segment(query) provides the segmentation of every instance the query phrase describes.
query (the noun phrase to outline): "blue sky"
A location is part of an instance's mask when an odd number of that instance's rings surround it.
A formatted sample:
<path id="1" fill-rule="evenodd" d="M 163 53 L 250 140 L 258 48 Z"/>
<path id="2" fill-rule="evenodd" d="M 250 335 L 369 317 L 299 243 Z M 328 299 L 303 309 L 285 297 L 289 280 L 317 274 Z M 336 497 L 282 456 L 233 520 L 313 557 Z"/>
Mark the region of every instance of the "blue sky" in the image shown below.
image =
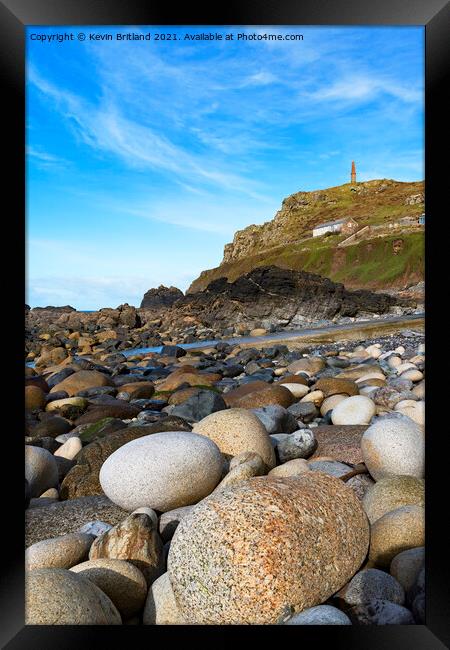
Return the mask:
<path id="1" fill-rule="evenodd" d="M 272 219 L 283 198 L 295 192 L 324 188 L 349 182 L 351 160 L 356 160 L 358 180 L 382 178 L 410 181 L 424 179 L 423 142 L 424 31 L 422 27 L 144 27 L 74 27 L 27 27 L 27 302 L 32 306 L 70 304 L 79 309 L 93 309 L 127 302 L 138 306 L 145 290 L 158 284 L 175 285 L 184 290 L 201 271 L 221 263 L 224 243 L 231 241 L 236 230 Z M 178 41 L 80 41 L 75 37 L 80 33 L 177 33 Z M 236 41 L 236 33 L 303 34 L 304 41 Z M 185 41 L 182 36 L 202 32 L 234 33 L 234 41 Z M 49 34 L 74 33 L 75 41 L 53 42 L 31 41 L 31 34 Z"/>

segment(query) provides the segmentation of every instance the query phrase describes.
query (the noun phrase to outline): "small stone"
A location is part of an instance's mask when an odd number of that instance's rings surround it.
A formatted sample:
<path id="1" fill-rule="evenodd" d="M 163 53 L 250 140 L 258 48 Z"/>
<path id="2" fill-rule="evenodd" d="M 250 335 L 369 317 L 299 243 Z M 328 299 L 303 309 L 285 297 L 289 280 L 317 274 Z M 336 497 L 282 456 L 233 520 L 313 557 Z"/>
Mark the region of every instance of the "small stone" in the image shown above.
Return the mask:
<path id="1" fill-rule="evenodd" d="M 52 454 L 45 449 L 29 445 L 25 445 L 25 477 L 28 481 L 30 497 L 38 497 L 49 488 L 56 487 L 59 481 L 58 472 L 58 467 Z"/>
<path id="2" fill-rule="evenodd" d="M 348 398 L 338 403 L 335 407 L 332 412 L 331 418 L 334 425 L 367 425 L 375 414 L 375 403 L 369 398 L 362 395 L 357 395 Z"/>
<path id="3" fill-rule="evenodd" d="M 212 492 L 214 494 L 236 484 L 253 477 L 262 475 L 266 473 L 266 468 L 264 463 L 260 457 L 259 462 L 255 463 L 251 461 L 242 463 L 232 468 L 225 476 Z"/>
<path id="4" fill-rule="evenodd" d="M 148 515 L 152 521 L 155 527 L 158 528 L 158 517 L 155 511 L 152 509 L 148 507 L 140 507 L 134 510 L 133 510 L 131 514 L 138 514 L 142 513 Z"/>
<path id="5" fill-rule="evenodd" d="M 143 614 L 143 625 L 181 625 L 186 623 L 177 605 L 168 574 L 167 572 L 154 581 L 148 592 Z"/>
<path id="6" fill-rule="evenodd" d="M 346 464 L 335 461 L 317 460 L 313 460 L 308 463 L 309 467 L 311 471 L 318 471 L 323 472 L 332 476 L 339 478 L 350 472 L 352 468 Z"/>
<path id="7" fill-rule="evenodd" d="M 81 533 L 73 533 L 54 538 L 43 540 L 32 545 L 27 548 L 25 554 L 25 567 L 27 571 L 44 568 L 58 568 L 67 569 L 81 562 L 88 557 L 90 547 L 94 539 L 92 535 Z"/>
<path id="8" fill-rule="evenodd" d="M 312 402 L 316 407 L 320 407 L 324 399 L 324 395 L 322 391 L 318 390 L 314 390 L 303 397 L 301 398 L 301 402 L 304 403 Z"/>
<path id="9" fill-rule="evenodd" d="M 29 572 L 26 577 L 25 600 L 25 625 L 120 625 L 122 621 L 119 612 L 106 594 L 90 581 L 68 570 L 55 568 L 49 569 L 37 569 Z"/>
<path id="10" fill-rule="evenodd" d="M 197 422 L 203 419 L 212 413 L 226 409 L 227 406 L 222 396 L 211 390 L 198 390 L 197 392 L 182 403 L 178 405 L 177 404 L 170 414 L 183 418 L 188 422 Z"/>
<path id="11" fill-rule="evenodd" d="M 194 506 L 186 506 L 163 513 L 159 520 L 159 533 L 164 543 L 165 543 L 172 539 L 176 529 L 183 517 L 190 513 L 193 507 Z"/>
<path id="12" fill-rule="evenodd" d="M 309 429 L 301 429 L 291 434 L 286 438 L 278 442 L 277 447 L 278 456 L 281 463 L 300 458 L 307 458 L 313 454 L 317 447 L 317 441 L 313 432 Z"/>
<path id="13" fill-rule="evenodd" d="M 286 462 L 272 469 L 268 474 L 268 476 L 273 477 L 283 477 L 296 476 L 306 471 L 309 471 L 310 469 L 308 462 L 304 459 L 297 458 Z"/>
<path id="14" fill-rule="evenodd" d="M 351 625 L 351 621 L 345 613 L 334 607 L 329 605 L 319 605 L 304 610 L 296 614 L 286 621 L 284 625 Z"/>
<path id="15" fill-rule="evenodd" d="M 242 396 L 234 401 L 233 406 L 246 409 L 262 407 L 275 404 L 281 405 L 285 408 L 289 407 L 296 399 L 290 390 L 284 386 L 277 384 L 268 384 L 266 382 L 264 388 L 259 389 Z M 229 400 L 230 394 L 226 394 L 226 401 L 229 405 Z"/>
<path id="16" fill-rule="evenodd" d="M 350 608 L 347 612 L 354 625 L 414 625 L 415 623 L 412 613 L 404 607 L 386 600 L 378 599 L 374 599 L 361 605 L 357 605 Z"/>
<path id="17" fill-rule="evenodd" d="M 145 602 L 147 594 L 147 583 L 143 574 L 138 568 L 129 562 L 123 560 L 107 558 L 100 558 L 93 560 L 89 560 L 72 567 L 71 571 L 90 581 L 109 597 L 125 620 L 140 612 Z"/>
<path id="18" fill-rule="evenodd" d="M 25 409 L 32 411 L 32 410 L 36 410 L 43 409 L 45 405 L 46 401 L 46 396 L 43 390 L 38 386 L 31 385 L 27 385 L 25 388 Z"/>
<path id="19" fill-rule="evenodd" d="M 425 547 L 417 547 L 400 552 L 392 560 L 390 566 L 390 574 L 397 579 L 400 584 L 402 585 L 406 592 L 408 592 L 412 589 L 416 582 L 420 571 L 424 565 L 425 559 Z"/>
<path id="20" fill-rule="evenodd" d="M 125 560 L 130 562 L 142 571 L 149 585 L 164 571 L 163 558 L 163 545 L 153 522 L 148 515 L 141 513 L 139 514 L 132 514 L 101 536 L 96 538 L 91 547 L 89 555 L 89 560 L 95 560 L 99 558 L 109 558 Z"/>
<path id="21" fill-rule="evenodd" d="M 256 409 L 252 409 L 252 411 L 260 420 L 269 434 L 282 433 L 280 432 L 291 433 L 298 429 L 297 419 L 287 410 L 281 406 L 277 405 L 268 406 Z"/>
<path id="22" fill-rule="evenodd" d="M 375 481 L 390 476 L 403 475 L 413 476 L 417 478 L 423 478 L 424 474 L 425 448 L 424 434 L 417 424 L 406 418 L 385 417 L 378 419 L 365 431 L 361 441 L 361 448 L 365 464 Z"/>
<path id="23" fill-rule="evenodd" d="M 317 408 L 314 403 L 308 402 L 298 402 L 288 407 L 287 411 L 292 414 L 295 418 L 300 419 L 302 422 L 307 423 L 311 422 L 318 414 L 319 412 Z"/>
<path id="24" fill-rule="evenodd" d="M 69 460 L 73 460 L 82 449 L 82 444 L 81 440 L 77 437 L 71 437 L 58 449 L 54 453 L 55 456 L 58 456 Z"/>
<path id="25" fill-rule="evenodd" d="M 325 398 L 320 407 L 320 412 L 322 416 L 325 416 L 328 412 L 333 410 L 337 405 L 349 396 L 342 394 L 336 394 Z"/>
<path id="26" fill-rule="evenodd" d="M 84 533 L 91 535 L 94 537 L 98 537 L 112 528 L 112 525 L 101 521 L 92 521 L 87 523 L 81 527 L 77 532 Z"/>
<path id="27" fill-rule="evenodd" d="M 381 568 L 389 568 L 392 559 L 399 553 L 407 549 L 424 546 L 425 540 L 425 527 L 424 508 L 416 505 L 404 506 L 389 512 L 378 519 L 371 527 L 369 558 L 375 565 Z"/>
<path id="28" fill-rule="evenodd" d="M 288 389 L 296 399 L 304 398 L 310 391 L 309 387 L 304 385 L 300 383 L 288 383 L 284 381 L 280 382 L 280 386 L 282 386 Z"/>
<path id="29" fill-rule="evenodd" d="M 304 372 L 311 376 L 315 375 L 325 368 L 326 363 L 321 357 L 315 356 L 313 357 L 305 358 L 294 361 L 287 366 L 289 372 L 296 374 L 300 372 Z"/>
<path id="30" fill-rule="evenodd" d="M 67 377 L 62 381 L 51 388 L 51 393 L 63 390 L 67 392 L 70 397 L 81 391 L 92 387 L 105 386 L 113 386 L 114 384 L 108 375 L 94 370 L 80 370 Z"/>
<path id="31" fill-rule="evenodd" d="M 403 605 L 405 601 L 405 591 L 401 584 L 393 577 L 387 573 L 378 569 L 373 568 L 369 568 L 358 572 L 342 590 L 340 590 L 336 596 L 341 599 L 348 605 L 360 605 L 371 601 L 378 598 L 384 600 Z"/>
<path id="32" fill-rule="evenodd" d="M 327 398 L 339 394 L 344 394 L 348 396 L 354 396 L 359 394 L 359 390 L 357 384 L 350 379 L 333 377 L 329 377 L 325 378 L 322 378 L 317 381 L 313 388 L 315 390 L 319 390 L 323 392 L 325 398 Z"/>

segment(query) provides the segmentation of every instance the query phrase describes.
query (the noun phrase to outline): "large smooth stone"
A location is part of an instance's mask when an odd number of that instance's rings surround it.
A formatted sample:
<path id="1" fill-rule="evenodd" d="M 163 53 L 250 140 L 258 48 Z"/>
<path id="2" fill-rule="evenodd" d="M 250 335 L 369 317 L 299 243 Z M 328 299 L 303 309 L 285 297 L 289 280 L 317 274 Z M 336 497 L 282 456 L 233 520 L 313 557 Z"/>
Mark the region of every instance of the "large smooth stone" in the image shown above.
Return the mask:
<path id="1" fill-rule="evenodd" d="M 212 492 L 220 480 L 223 466 L 223 458 L 217 445 L 211 440 L 195 433 L 169 431 L 139 438 L 124 445 L 107 458 L 100 470 L 99 481 L 105 493 L 113 502 L 130 511 L 143 505 L 163 512 L 195 503 Z"/>
<path id="2" fill-rule="evenodd" d="M 61 391 L 67 392 L 69 396 L 74 396 L 80 391 L 85 390 L 89 388 L 103 386 L 114 386 L 114 383 L 108 375 L 95 370 L 80 370 L 67 377 L 62 381 L 51 388 L 50 393 Z"/>
<path id="3" fill-rule="evenodd" d="M 400 417 L 384 417 L 379 419 L 366 430 L 361 441 L 361 448 L 365 464 L 373 478 L 377 480 L 390 476 L 403 475 L 413 476 L 417 478 L 423 478 L 425 469 L 425 438 L 422 429 L 416 424 L 408 419 Z"/>
<path id="4" fill-rule="evenodd" d="M 211 414 L 193 426 L 193 432 L 205 436 L 213 441 L 225 456 L 235 456 L 243 452 L 253 451 L 262 458 L 268 469 L 275 467 L 275 454 L 267 432 L 260 420 L 253 412 L 239 408 L 233 408 Z"/>
<path id="5" fill-rule="evenodd" d="M 152 583 L 148 593 L 143 614 L 143 625 L 173 625 L 186 624 L 183 618 L 176 602 L 167 571 Z"/>
<path id="6" fill-rule="evenodd" d="M 369 398 L 363 395 L 355 395 L 339 402 L 332 410 L 331 418 L 334 425 L 368 425 L 372 417 L 375 415 L 376 409 L 374 402 Z"/>
<path id="7" fill-rule="evenodd" d="M 123 622 L 118 611 L 106 594 L 90 581 L 65 569 L 49 568 L 51 569 L 37 569 L 28 573 L 26 577 L 25 602 L 25 625 L 119 625 Z"/>
<path id="8" fill-rule="evenodd" d="M 375 483 L 366 493 L 363 499 L 362 503 L 370 522 L 373 523 L 386 513 L 406 505 L 425 505 L 425 483 L 423 479 L 419 479 L 411 476 L 396 476 L 382 479 Z"/>
<path id="9" fill-rule="evenodd" d="M 367 553 L 369 534 L 367 517 L 354 493 L 338 479 L 319 473 L 308 472 L 294 478 L 255 478 L 211 496 L 198 505 L 180 522 L 172 540 L 168 557 L 168 572 L 177 603 L 184 618 L 191 624 L 273 624 L 283 620 L 287 612 L 298 611 L 322 603 L 345 584 L 361 565 Z"/>
<path id="10" fill-rule="evenodd" d="M 73 499 L 69 501 L 59 502 L 43 507 L 25 510 L 25 546 L 27 547 L 36 542 L 76 531 L 89 522 L 99 520 L 111 525 L 115 525 L 126 517 L 128 513 L 114 504 L 107 497 L 103 496 L 92 496 Z"/>
<path id="11" fill-rule="evenodd" d="M 163 546 L 162 541 L 156 529 L 156 523 L 145 513 L 133 513 L 124 520 L 100 536 L 95 539 L 90 549 L 89 560 L 96 560 L 100 558 L 117 559 L 128 561 L 141 570 L 149 586 L 163 572 Z"/>
<path id="12" fill-rule="evenodd" d="M 298 613 L 286 621 L 285 625 L 351 625 L 351 622 L 345 613 L 334 607 L 329 605 L 318 605 Z"/>
<path id="13" fill-rule="evenodd" d="M 425 523 L 424 508 L 417 505 L 411 506 L 404 506 L 387 513 L 378 519 L 371 527 L 369 558 L 375 565 L 381 568 L 389 568 L 390 563 L 397 554 L 407 549 L 425 546 Z"/>
<path id="14" fill-rule="evenodd" d="M 32 545 L 27 548 L 25 554 L 25 567 L 27 571 L 43 568 L 59 568 L 68 569 L 88 558 L 89 550 L 95 537 L 93 535 L 77 532 L 54 538 L 43 540 Z"/>
<path id="15" fill-rule="evenodd" d="M 42 448 L 29 445 L 25 445 L 25 476 L 29 485 L 29 493 L 31 498 L 38 497 L 48 489 L 58 486 L 58 467 L 54 457 L 50 452 Z"/>
<path id="16" fill-rule="evenodd" d="M 100 468 L 109 456 L 122 446 L 131 441 L 157 432 L 178 430 L 189 431 L 190 429 L 186 422 L 179 418 L 169 416 L 158 422 L 146 425 L 127 427 L 109 434 L 92 442 L 83 448 L 77 456 L 76 465 L 69 470 L 62 483 L 60 494 L 61 499 L 71 499 L 84 496 L 97 495 L 102 495 L 103 491 L 99 481 Z"/>
<path id="17" fill-rule="evenodd" d="M 73 566 L 70 570 L 91 581 L 109 597 L 125 620 L 139 613 L 143 607 L 147 594 L 147 583 L 143 574 L 136 566 L 124 560 L 109 558 L 99 558 L 94 560 L 90 560 Z"/>
<path id="18" fill-rule="evenodd" d="M 287 366 L 287 370 L 292 373 L 295 374 L 300 372 L 304 372 L 311 376 L 316 374 L 325 368 L 326 363 L 321 357 L 317 356 L 312 356 L 314 357 L 304 358 L 294 361 Z"/>

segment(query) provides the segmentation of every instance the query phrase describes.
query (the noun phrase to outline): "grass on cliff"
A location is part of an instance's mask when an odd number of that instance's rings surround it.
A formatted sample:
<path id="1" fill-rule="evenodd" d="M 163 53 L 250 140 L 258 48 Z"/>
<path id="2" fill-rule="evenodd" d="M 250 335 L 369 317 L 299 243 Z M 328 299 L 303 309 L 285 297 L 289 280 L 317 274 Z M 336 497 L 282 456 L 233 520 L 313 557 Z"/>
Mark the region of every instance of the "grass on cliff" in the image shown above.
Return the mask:
<path id="1" fill-rule="evenodd" d="M 226 264 L 206 272 L 196 282 L 195 291 L 205 288 L 209 282 L 220 277 L 227 277 L 230 282 L 257 267 L 272 265 L 299 271 L 301 270 L 327 277 L 336 282 L 340 282 L 349 287 L 365 287 L 375 289 L 385 289 L 411 283 L 420 281 L 424 274 L 424 232 L 408 232 L 410 233 L 391 235 L 362 241 L 354 245 L 341 248 L 335 246 L 344 238 L 339 234 L 306 242 L 279 247 L 242 259 Z M 394 243 L 397 239 L 402 241 L 401 250 L 394 254 Z"/>

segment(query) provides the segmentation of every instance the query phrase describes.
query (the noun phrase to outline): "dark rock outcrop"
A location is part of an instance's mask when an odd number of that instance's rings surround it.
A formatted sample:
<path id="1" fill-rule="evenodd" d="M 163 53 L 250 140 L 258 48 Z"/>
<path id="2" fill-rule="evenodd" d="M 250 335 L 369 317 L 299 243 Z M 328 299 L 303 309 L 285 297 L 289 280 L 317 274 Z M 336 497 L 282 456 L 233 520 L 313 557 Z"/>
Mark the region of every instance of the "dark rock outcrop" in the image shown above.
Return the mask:
<path id="1" fill-rule="evenodd" d="M 176 301 L 184 296 L 183 292 L 174 286 L 168 287 L 161 285 L 157 288 L 151 288 L 145 293 L 140 306 L 143 309 L 158 309 L 164 307 L 171 307 Z"/>
<path id="2" fill-rule="evenodd" d="M 215 280 L 209 284 L 205 291 L 186 295 L 176 303 L 177 311 L 201 315 L 203 322 L 207 325 L 216 326 L 234 322 L 270 319 L 275 323 L 298 325 L 305 321 L 315 321 L 319 319 L 331 320 L 340 317 L 355 317 L 361 314 L 386 314 L 394 305 L 413 306 L 411 302 L 381 293 L 376 293 L 366 290 L 347 291 L 344 285 L 315 274 L 270 266 L 257 268 L 233 282 L 229 283 L 225 277 Z"/>

